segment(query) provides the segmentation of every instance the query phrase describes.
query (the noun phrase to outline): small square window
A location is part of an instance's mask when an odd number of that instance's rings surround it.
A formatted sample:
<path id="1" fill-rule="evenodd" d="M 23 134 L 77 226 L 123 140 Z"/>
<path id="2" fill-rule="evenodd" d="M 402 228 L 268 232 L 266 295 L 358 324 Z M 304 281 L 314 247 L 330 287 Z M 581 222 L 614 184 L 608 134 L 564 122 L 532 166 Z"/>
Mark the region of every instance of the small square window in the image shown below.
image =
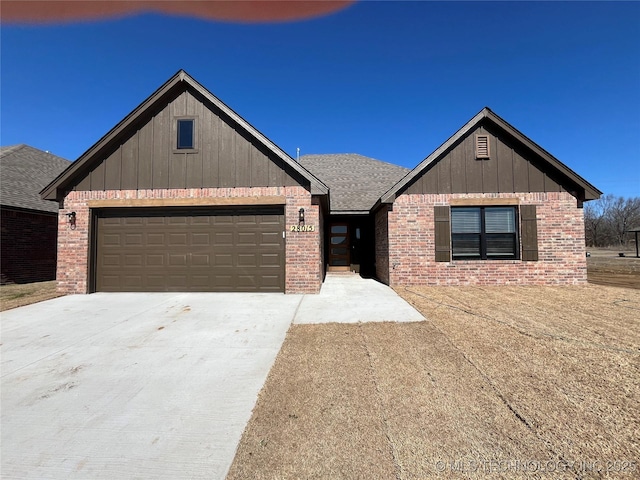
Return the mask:
<path id="1" fill-rule="evenodd" d="M 195 149 L 195 119 L 177 119 L 177 149 Z"/>

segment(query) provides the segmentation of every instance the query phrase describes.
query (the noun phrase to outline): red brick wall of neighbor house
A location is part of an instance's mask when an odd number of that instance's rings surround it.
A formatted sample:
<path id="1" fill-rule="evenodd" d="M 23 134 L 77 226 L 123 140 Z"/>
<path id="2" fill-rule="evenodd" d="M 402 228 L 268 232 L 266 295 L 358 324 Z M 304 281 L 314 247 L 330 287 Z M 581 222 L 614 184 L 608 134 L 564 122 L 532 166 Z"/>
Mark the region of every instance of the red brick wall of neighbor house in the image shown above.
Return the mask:
<path id="1" fill-rule="evenodd" d="M 46 215 L 7 209 L 3 209 L 1 215 L 1 235 L 0 242 L 1 274 L 1 283 L 28 283 L 54 280 L 56 275 L 56 254 L 57 222 L 55 214 L 51 215 Z"/>
<path id="2" fill-rule="evenodd" d="M 271 196 L 282 196 L 286 197 L 285 214 L 286 227 L 298 224 L 298 212 L 301 207 L 305 209 L 306 225 L 316 225 L 315 232 L 286 232 L 286 275 L 285 293 L 317 293 L 320 288 L 321 278 L 321 236 L 318 228 L 319 216 L 319 205 L 311 205 L 311 194 L 302 187 L 260 187 L 242 188 L 224 188 L 141 190 L 96 191 L 73 191 L 68 194 L 58 217 L 59 229 L 57 278 L 59 291 L 63 293 L 87 293 L 88 288 L 89 242 L 89 230 L 90 210 L 87 203 L 91 200 L 118 199 L 204 198 Z M 76 226 L 74 230 L 69 227 L 66 213 L 71 211 L 76 211 Z"/>
<path id="3" fill-rule="evenodd" d="M 548 193 L 498 194 L 402 195 L 397 198 L 388 214 L 389 244 L 389 284 L 393 286 L 406 285 L 557 285 L 582 284 L 586 282 L 586 268 L 583 209 L 577 208 L 577 200 L 567 192 Z M 435 262 L 434 233 L 434 205 L 448 205 L 452 198 L 512 198 L 519 197 L 520 205 L 531 204 L 537 205 L 538 261 L 507 260 Z"/>

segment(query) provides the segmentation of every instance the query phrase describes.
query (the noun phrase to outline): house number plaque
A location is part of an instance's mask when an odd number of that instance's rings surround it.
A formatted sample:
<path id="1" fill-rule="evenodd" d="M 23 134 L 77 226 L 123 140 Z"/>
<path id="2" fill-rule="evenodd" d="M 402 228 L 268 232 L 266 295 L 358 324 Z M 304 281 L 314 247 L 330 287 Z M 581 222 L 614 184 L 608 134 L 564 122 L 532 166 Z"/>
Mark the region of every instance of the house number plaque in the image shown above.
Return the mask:
<path id="1" fill-rule="evenodd" d="M 315 230 L 315 226 L 313 225 L 291 225 L 290 227 L 290 231 L 293 232 L 314 232 Z"/>

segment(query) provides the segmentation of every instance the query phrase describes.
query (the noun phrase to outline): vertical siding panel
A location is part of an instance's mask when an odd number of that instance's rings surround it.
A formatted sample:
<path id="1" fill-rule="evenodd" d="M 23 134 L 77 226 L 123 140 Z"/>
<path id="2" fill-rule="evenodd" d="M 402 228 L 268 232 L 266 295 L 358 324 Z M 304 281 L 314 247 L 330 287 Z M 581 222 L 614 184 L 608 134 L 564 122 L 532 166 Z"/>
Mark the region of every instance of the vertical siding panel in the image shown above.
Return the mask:
<path id="1" fill-rule="evenodd" d="M 243 187 L 250 187 L 251 186 L 250 154 L 249 150 L 252 146 L 244 136 L 237 132 L 236 133 L 235 167 L 236 171 L 236 186 Z"/>
<path id="2" fill-rule="evenodd" d="M 268 164 L 269 160 L 266 155 L 256 148 L 253 148 L 251 152 L 251 181 L 254 186 L 268 186 Z"/>
<path id="3" fill-rule="evenodd" d="M 515 192 L 513 176 L 513 172 L 514 168 L 513 164 L 512 151 L 507 145 L 499 139 L 497 139 L 497 147 L 495 154 L 498 166 L 498 191 L 502 193 L 505 192 Z"/>
<path id="4" fill-rule="evenodd" d="M 482 193 L 483 189 L 482 174 L 482 160 L 475 160 L 475 136 L 477 130 L 470 133 L 457 148 L 462 148 L 464 153 L 467 185 L 467 193 Z"/>
<path id="5" fill-rule="evenodd" d="M 105 168 L 105 190 L 121 190 L 121 185 L 120 181 L 121 179 L 121 147 L 119 147 L 107 158 Z"/>
<path id="6" fill-rule="evenodd" d="M 443 194 L 450 194 L 452 190 L 451 189 L 451 165 L 450 154 L 446 154 L 437 164 L 435 168 L 438 174 L 438 193 Z"/>
<path id="7" fill-rule="evenodd" d="M 435 165 L 432 164 L 427 171 L 424 172 L 421 179 L 419 180 L 420 184 L 416 183 L 417 189 L 418 191 L 414 193 L 433 194 L 438 194 L 438 173 L 436 169 Z"/>
<path id="8" fill-rule="evenodd" d="M 515 150 L 512 149 L 513 164 L 514 186 L 515 192 L 529 192 L 529 183 L 528 162 Z"/>
<path id="9" fill-rule="evenodd" d="M 459 147 L 453 149 L 450 153 L 451 163 L 451 181 L 452 193 L 466 193 L 466 179 L 465 162 L 463 149 Z"/>
<path id="10" fill-rule="evenodd" d="M 487 134 L 489 139 L 489 146 L 490 158 L 486 159 L 481 162 L 482 165 L 483 193 L 493 193 L 498 192 L 498 164 L 496 156 L 497 149 L 497 145 L 495 136 L 485 130 L 486 129 L 481 128 L 479 133 Z"/>
<path id="11" fill-rule="evenodd" d="M 153 160 L 152 179 L 154 189 L 165 189 L 169 187 L 169 146 L 172 141 L 172 128 L 170 116 L 169 105 L 154 117 L 152 124 L 152 156 Z"/>
<path id="12" fill-rule="evenodd" d="M 544 192 L 544 176 L 543 172 L 538 169 L 533 163 L 529 162 L 528 161 L 529 184 L 529 192 Z"/>
<path id="13" fill-rule="evenodd" d="M 221 118 L 218 140 L 219 139 L 219 187 L 235 187 L 235 166 L 233 161 L 234 151 L 234 139 L 235 133 L 231 127 Z"/>
<path id="14" fill-rule="evenodd" d="M 87 191 L 91 190 L 91 174 L 87 174 L 73 189 L 73 190 L 78 191 Z"/>
<path id="15" fill-rule="evenodd" d="M 152 163 L 153 157 L 152 153 L 153 145 L 153 118 L 140 129 L 138 136 L 139 140 L 138 145 L 138 189 L 151 189 L 153 184 L 152 181 L 152 174 L 153 168 Z"/>
<path id="16" fill-rule="evenodd" d="M 187 95 L 187 115 L 194 115 L 196 122 L 196 146 L 197 152 L 188 154 L 185 159 L 186 167 L 185 187 L 189 188 L 202 188 L 202 168 L 203 148 L 203 132 L 202 103 L 198 102 L 192 94 Z"/>
<path id="17" fill-rule="evenodd" d="M 122 145 L 122 171 L 121 188 L 127 190 L 134 190 L 138 188 L 137 166 L 138 146 L 139 142 L 138 135 L 138 130 Z"/>
<path id="18" fill-rule="evenodd" d="M 268 163 L 269 182 L 268 186 L 278 186 L 282 185 L 282 171 L 279 164 L 276 163 L 276 159 L 274 159 Z"/>
<path id="19" fill-rule="evenodd" d="M 93 191 L 103 191 L 105 184 L 105 161 L 103 160 L 98 164 L 90 174 L 91 178 L 91 185 L 90 189 Z"/>
<path id="20" fill-rule="evenodd" d="M 190 91 L 186 91 L 184 95 L 185 97 L 185 115 L 192 116 L 190 115 L 197 116 L 198 114 L 198 105 L 199 103 Z"/>
<path id="21" fill-rule="evenodd" d="M 180 189 L 186 187 L 186 170 L 187 154 L 179 153 L 175 153 L 171 155 L 169 163 L 169 188 Z"/>
<path id="22" fill-rule="evenodd" d="M 201 124 L 201 128 L 200 147 L 202 163 L 202 187 L 207 188 L 213 188 L 214 175 L 212 171 L 213 145 L 214 141 L 212 137 L 213 124 L 212 120 L 213 114 L 210 109 L 203 105 L 202 106 L 202 113 L 200 118 Z M 217 157 L 217 150 L 216 152 L 216 159 Z"/>
<path id="23" fill-rule="evenodd" d="M 177 146 L 176 129 L 176 117 L 186 115 L 186 103 L 187 91 L 180 94 L 169 106 L 170 116 L 169 123 L 170 141 L 168 145 L 169 149 L 168 176 L 168 184 L 169 188 L 178 189 L 186 187 L 186 153 L 175 153 L 175 147 Z"/>
<path id="24" fill-rule="evenodd" d="M 194 116 L 196 124 L 196 146 L 197 152 L 188 154 L 185 159 L 186 165 L 186 171 L 185 186 L 188 188 L 202 188 L 203 156 L 203 105 L 189 92 L 187 92 L 186 99 L 186 114 Z"/>
<path id="25" fill-rule="evenodd" d="M 204 160 L 205 164 L 203 166 L 203 174 L 205 177 L 204 185 L 209 188 L 215 188 L 220 186 L 219 171 L 219 155 L 220 119 L 216 113 L 207 109 L 205 114 L 208 118 L 209 130 L 207 134 L 207 139 L 209 151 L 209 156 Z"/>
<path id="26" fill-rule="evenodd" d="M 544 191 L 547 192 L 557 192 L 561 191 L 561 186 L 546 174 L 544 176 Z"/>

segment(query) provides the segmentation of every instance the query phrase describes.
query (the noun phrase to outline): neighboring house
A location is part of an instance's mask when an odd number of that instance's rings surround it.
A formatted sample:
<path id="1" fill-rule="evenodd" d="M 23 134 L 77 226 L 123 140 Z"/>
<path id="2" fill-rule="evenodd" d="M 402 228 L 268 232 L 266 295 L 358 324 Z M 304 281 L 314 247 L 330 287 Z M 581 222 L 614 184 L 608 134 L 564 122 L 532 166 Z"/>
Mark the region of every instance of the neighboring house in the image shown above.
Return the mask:
<path id="1" fill-rule="evenodd" d="M 1 232 L 0 247 L 1 283 L 24 283 L 54 280 L 56 275 L 57 222 L 58 203 L 41 199 L 39 192 L 70 164 L 68 160 L 26 145 L 21 144 L 0 148 L 0 204 Z"/>
<path id="2" fill-rule="evenodd" d="M 69 294 L 102 291 L 253 291 L 299 293 L 318 293 L 326 270 L 351 270 L 374 276 L 391 285 L 432 284 L 539 284 L 580 283 L 586 280 L 582 202 L 599 197 L 600 192 L 486 108 L 412 171 L 355 154 L 309 155 L 294 160 L 182 70 L 149 97 L 42 191 L 43 199 L 61 201 L 58 264 L 58 289 Z"/>

